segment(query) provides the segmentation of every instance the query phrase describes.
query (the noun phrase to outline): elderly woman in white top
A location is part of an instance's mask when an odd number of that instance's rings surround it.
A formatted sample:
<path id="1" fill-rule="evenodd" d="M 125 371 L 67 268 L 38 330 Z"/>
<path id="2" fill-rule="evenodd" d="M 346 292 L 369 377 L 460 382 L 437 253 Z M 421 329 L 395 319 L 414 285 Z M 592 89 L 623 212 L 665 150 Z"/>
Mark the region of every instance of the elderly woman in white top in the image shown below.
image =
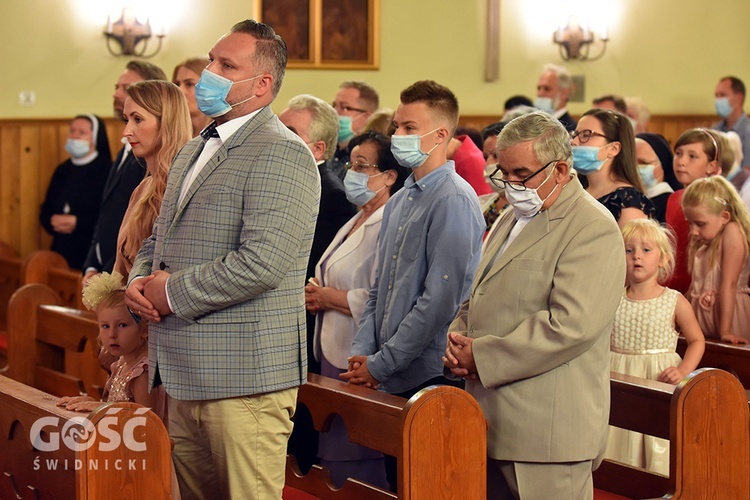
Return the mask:
<path id="1" fill-rule="evenodd" d="M 320 361 L 322 375 L 338 379 L 338 375 L 346 371 L 352 343 L 371 288 L 374 284 L 376 274 L 378 238 L 385 204 L 393 193 L 400 189 L 409 172 L 397 163 L 390 152 L 390 139 L 373 131 L 355 138 L 350 142 L 351 152 L 344 183 L 348 200 L 362 209 L 340 229 L 316 266 L 315 278 L 304 288 L 307 310 L 317 315 L 314 339 L 315 358 Z M 319 454 L 322 463 L 330 469 L 335 483 L 342 484 L 347 477 L 353 477 L 387 488 L 382 461 L 382 455 L 348 442 L 343 424 L 337 419 L 331 426 L 331 432 L 321 434 Z"/>

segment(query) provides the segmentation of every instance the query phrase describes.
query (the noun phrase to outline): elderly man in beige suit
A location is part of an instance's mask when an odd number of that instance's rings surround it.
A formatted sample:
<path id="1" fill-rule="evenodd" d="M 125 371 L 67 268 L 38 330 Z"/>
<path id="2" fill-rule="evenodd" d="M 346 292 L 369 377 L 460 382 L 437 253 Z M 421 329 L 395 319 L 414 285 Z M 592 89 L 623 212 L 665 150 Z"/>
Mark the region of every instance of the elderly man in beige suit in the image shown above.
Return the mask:
<path id="1" fill-rule="evenodd" d="M 625 279 L 624 246 L 616 223 L 607 210 L 583 190 L 571 169 L 572 157 L 569 136 L 560 122 L 543 113 L 533 113 L 513 120 L 497 138 L 498 166 L 492 181 L 503 186 L 513 209 L 504 213 L 479 265 L 470 296 L 450 330 L 444 362 L 454 375 L 467 378 L 467 390 L 477 398 L 488 420 L 488 498 L 549 499 L 593 499 L 591 472 L 598 464 L 605 445 L 609 410 L 609 333 Z"/>

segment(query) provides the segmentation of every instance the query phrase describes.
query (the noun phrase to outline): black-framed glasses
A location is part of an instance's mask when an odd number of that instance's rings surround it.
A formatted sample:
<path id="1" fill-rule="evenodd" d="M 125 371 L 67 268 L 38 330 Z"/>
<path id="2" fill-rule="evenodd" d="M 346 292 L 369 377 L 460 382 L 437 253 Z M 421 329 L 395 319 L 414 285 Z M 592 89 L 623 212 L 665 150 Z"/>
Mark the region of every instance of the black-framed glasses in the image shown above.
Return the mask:
<path id="1" fill-rule="evenodd" d="M 338 113 L 338 111 L 349 112 L 365 113 L 368 111 L 366 110 L 349 106 L 343 105 L 337 103 L 333 103 L 332 106 Z"/>
<path id="2" fill-rule="evenodd" d="M 579 144 L 585 144 L 590 140 L 592 136 L 597 136 L 602 137 L 610 141 L 611 141 L 606 135 L 599 133 L 589 129 L 583 129 L 585 130 L 575 131 L 571 133 L 571 140 L 578 138 Z"/>
<path id="3" fill-rule="evenodd" d="M 345 170 L 352 170 L 359 173 L 366 173 L 369 171 L 379 169 L 378 164 L 368 164 L 360 162 L 345 162 Z"/>
<path id="4" fill-rule="evenodd" d="M 491 181 L 499 188 L 504 189 L 510 188 L 516 191 L 525 191 L 527 188 L 525 183 L 546 169 L 551 165 L 560 161 L 561 160 L 553 160 L 548 163 L 522 180 L 518 181 L 510 181 L 502 179 L 502 174 L 499 164 L 489 177 Z M 500 172 L 500 176 L 496 175 Z"/>

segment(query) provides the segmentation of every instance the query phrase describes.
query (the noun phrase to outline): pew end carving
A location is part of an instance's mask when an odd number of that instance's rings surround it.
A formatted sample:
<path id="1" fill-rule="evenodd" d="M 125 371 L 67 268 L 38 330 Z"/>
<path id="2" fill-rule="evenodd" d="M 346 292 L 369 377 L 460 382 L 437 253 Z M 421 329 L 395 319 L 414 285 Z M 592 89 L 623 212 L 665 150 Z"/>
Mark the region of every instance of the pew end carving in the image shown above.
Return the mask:
<path id="1" fill-rule="evenodd" d="M 398 458 L 399 499 L 428 499 L 453 498 L 456 491 L 461 491 L 461 497 L 467 499 L 486 498 L 486 423 L 481 409 L 475 400 L 465 391 L 449 386 L 434 386 L 424 389 L 408 400 L 310 373 L 307 384 L 300 387 L 298 403 L 307 406 L 316 429 L 325 431 L 334 415 L 341 416 L 351 441 Z M 287 465 L 287 485 L 322 499 L 360 498 L 365 499 L 393 499 L 396 495 L 349 478 L 339 491 L 333 487 L 327 470 L 315 465 L 305 476 L 301 475 L 294 459 L 290 456 Z"/>
<path id="2" fill-rule="evenodd" d="M 746 393 L 735 377 L 722 370 L 707 368 L 692 372 L 677 387 L 612 372 L 611 388 L 612 407 L 609 424 L 670 440 L 670 475 L 667 477 L 606 459 L 594 474 L 595 488 L 632 498 L 660 498 L 683 499 L 706 498 L 750 498 L 750 414 Z"/>

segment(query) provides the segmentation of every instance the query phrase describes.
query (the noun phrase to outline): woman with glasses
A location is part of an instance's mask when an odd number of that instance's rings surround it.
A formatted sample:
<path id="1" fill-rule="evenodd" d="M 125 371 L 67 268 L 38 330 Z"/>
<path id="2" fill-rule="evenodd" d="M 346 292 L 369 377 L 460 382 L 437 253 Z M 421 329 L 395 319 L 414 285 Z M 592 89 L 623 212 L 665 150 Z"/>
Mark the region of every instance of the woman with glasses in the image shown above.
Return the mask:
<path id="1" fill-rule="evenodd" d="M 360 208 L 357 214 L 340 229 L 316 266 L 315 276 L 305 288 L 306 309 L 316 315 L 314 342 L 315 358 L 321 362 L 321 374 L 335 379 L 347 369 L 353 339 L 377 274 L 376 270 L 378 239 L 385 205 L 393 193 L 400 189 L 410 172 L 395 161 L 390 149 L 390 139 L 373 131 L 351 139 L 351 153 L 344 182 L 348 200 Z M 337 486 L 341 486 L 347 477 L 353 477 L 388 489 L 382 454 L 348 442 L 346 430 L 338 416 L 331 425 L 330 431 L 320 434 L 319 456 L 322 464 L 328 467 Z"/>
<path id="2" fill-rule="evenodd" d="M 621 228 L 628 222 L 635 219 L 655 217 L 655 206 L 646 196 L 637 168 L 633 127 L 626 116 L 616 111 L 596 108 L 585 112 L 572 135 L 573 165 L 578 174 L 585 176 L 588 182 L 587 192 L 603 204 L 613 215 Z"/>

